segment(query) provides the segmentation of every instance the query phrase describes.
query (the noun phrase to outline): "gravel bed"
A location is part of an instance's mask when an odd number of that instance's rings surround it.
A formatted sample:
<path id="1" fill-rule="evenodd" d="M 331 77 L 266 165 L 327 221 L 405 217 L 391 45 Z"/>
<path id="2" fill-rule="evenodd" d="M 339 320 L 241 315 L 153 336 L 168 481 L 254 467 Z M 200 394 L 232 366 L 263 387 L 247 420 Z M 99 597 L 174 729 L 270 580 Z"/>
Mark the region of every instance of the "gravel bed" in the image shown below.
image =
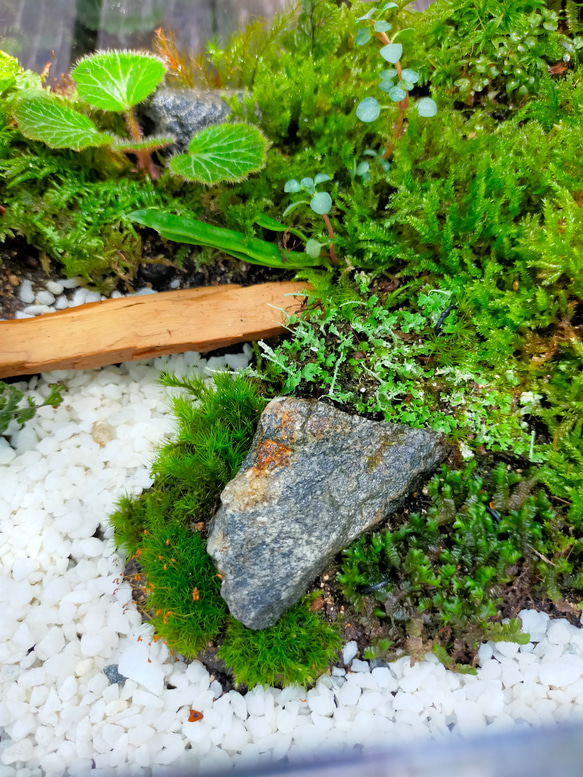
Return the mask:
<path id="1" fill-rule="evenodd" d="M 449 673 L 432 655 L 413 666 L 407 656 L 387 666 L 362 661 L 355 643 L 348 643 L 331 674 L 321 677 L 313 690 L 259 688 L 246 695 L 224 690 L 198 661 L 189 665 L 156 642 L 133 605 L 130 587 L 118 581 L 125 563 L 114 547 L 107 518 L 115 501 L 122 493 L 138 493 L 150 484 L 149 467 L 155 445 L 173 433 L 164 390 L 155 383 L 161 369 L 168 368 L 179 374 L 246 365 L 251 350 L 246 345 L 243 353 L 204 360 L 195 352 L 91 371 L 48 373 L 23 385 L 39 398 L 48 395 L 48 383 L 62 379 L 69 388 L 59 409 L 43 408 L 22 431 L 9 427 L 11 444 L 0 439 L 0 777 L 99 773 L 162 775 L 172 771 L 227 770 L 234 765 L 291 759 L 361 746 L 366 748 L 428 737 L 472 736 L 477 733 L 575 719 L 583 714 L 583 630 L 530 609 L 520 614 L 532 641 L 523 647 L 512 643 L 482 644 L 478 677 Z"/>

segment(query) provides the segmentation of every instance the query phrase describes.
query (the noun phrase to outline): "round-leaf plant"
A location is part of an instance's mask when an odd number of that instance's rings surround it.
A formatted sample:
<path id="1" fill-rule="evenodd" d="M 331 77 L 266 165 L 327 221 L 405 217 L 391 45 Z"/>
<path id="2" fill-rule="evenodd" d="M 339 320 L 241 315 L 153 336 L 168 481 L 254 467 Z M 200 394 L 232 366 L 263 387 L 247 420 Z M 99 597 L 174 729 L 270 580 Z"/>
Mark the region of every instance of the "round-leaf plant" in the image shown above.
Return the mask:
<path id="1" fill-rule="evenodd" d="M 316 192 L 316 185 L 332 179 L 327 174 L 319 173 L 314 178 L 308 177 L 302 178 L 299 182 L 295 179 L 288 180 L 283 188 L 286 193 L 295 193 L 304 191 L 311 195 L 311 200 L 300 200 L 288 206 L 283 213 L 284 217 L 300 205 L 308 204 L 315 213 L 322 216 L 325 222 L 329 237 L 330 257 L 333 263 L 337 263 L 334 248 L 334 233 L 328 215 L 332 208 L 332 200 L 328 192 Z M 313 258 L 318 258 L 320 254 L 320 249 L 324 245 L 313 239 L 309 239 L 306 245 L 306 253 Z"/>
<path id="2" fill-rule="evenodd" d="M 393 142 L 388 146 L 383 155 L 385 160 L 390 156 L 401 131 L 405 113 L 409 106 L 409 93 L 419 79 L 419 73 L 409 68 L 402 69 L 400 62 L 403 54 L 403 44 L 395 41 L 399 34 L 403 39 L 405 31 L 396 34 L 391 42 L 387 34 L 392 28 L 391 23 L 380 18 L 386 11 L 398 7 L 396 3 L 390 2 L 379 8 L 373 8 L 356 20 L 372 24 L 374 35 L 385 45 L 378 51 L 382 58 L 394 66 L 394 68 L 380 71 L 380 90 L 386 93 L 399 109 L 399 113 L 393 135 Z M 363 99 L 356 108 L 356 115 L 363 123 L 372 123 L 378 119 L 382 111 L 391 106 L 382 106 L 376 98 L 370 96 Z M 433 117 L 437 111 L 437 106 L 431 98 L 427 97 L 421 99 L 417 105 L 418 114 L 423 117 Z M 355 45 L 365 45 L 373 36 L 369 26 L 358 29 L 355 39 Z"/>

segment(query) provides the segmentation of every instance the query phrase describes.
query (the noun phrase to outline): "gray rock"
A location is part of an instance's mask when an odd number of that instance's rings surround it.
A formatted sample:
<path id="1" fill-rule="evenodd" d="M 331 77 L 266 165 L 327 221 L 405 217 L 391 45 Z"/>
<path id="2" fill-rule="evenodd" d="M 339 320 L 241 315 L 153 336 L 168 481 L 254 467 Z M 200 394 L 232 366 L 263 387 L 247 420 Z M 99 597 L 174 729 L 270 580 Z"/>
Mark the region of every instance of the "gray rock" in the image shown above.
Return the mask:
<path id="1" fill-rule="evenodd" d="M 118 668 L 118 664 L 111 664 L 113 665 L 108 665 L 103 668 L 103 671 L 109 680 L 110 684 L 117 684 L 124 685 L 127 678 L 123 675 L 119 673 Z"/>
<path id="2" fill-rule="evenodd" d="M 442 436 L 430 430 L 411 429 L 405 426 L 371 421 L 347 414 L 319 401 L 287 398 L 272 401 L 263 412 L 251 449 L 235 478 L 227 484 L 221 496 L 221 505 L 211 524 L 208 549 L 223 577 L 221 593 L 234 617 L 251 629 L 267 628 L 306 592 L 308 586 L 322 571 L 331 558 L 357 537 L 398 509 L 408 494 L 446 455 L 447 446 Z"/>
<path id="3" fill-rule="evenodd" d="M 209 126 L 219 124 L 227 120 L 230 112 L 229 107 L 218 92 L 199 90 L 175 90 L 163 88 L 156 92 L 148 103 L 140 108 L 140 115 L 150 121 L 154 126 L 152 134 L 173 135 L 177 140 L 172 148 L 181 152 L 185 152 L 193 135 Z"/>

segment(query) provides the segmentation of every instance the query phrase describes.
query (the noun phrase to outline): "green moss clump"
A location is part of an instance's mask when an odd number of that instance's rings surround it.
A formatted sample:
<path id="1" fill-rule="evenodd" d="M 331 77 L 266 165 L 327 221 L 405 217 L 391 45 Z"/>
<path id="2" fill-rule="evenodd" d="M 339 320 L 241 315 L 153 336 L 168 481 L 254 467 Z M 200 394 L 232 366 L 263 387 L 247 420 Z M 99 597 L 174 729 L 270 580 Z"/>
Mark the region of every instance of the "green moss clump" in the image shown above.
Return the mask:
<path id="1" fill-rule="evenodd" d="M 213 514 L 221 491 L 238 470 L 251 445 L 259 416 L 267 401 L 259 393 L 258 386 L 247 377 L 215 374 L 213 386 L 198 378 L 182 379 L 165 372 L 161 377 L 162 385 L 186 391 L 172 400 L 177 423 L 176 439 L 161 446 L 153 467 L 154 482 L 151 488 L 138 497 L 123 497 L 111 518 L 116 542 L 138 563 L 139 571 L 135 577 L 136 587 L 143 587 L 148 595 L 145 605 L 157 639 L 164 639 L 170 648 L 187 657 L 193 657 L 213 639 L 221 643 L 220 656 L 233 671 L 236 681 L 249 685 L 283 682 L 309 683 L 328 666 L 339 646 L 338 629 L 322 622 L 319 616 L 310 611 L 310 597 L 293 606 L 271 629 L 252 631 L 228 617 L 226 604 L 220 595 L 220 580 L 213 562 L 206 550 L 203 525 Z"/>
<path id="2" fill-rule="evenodd" d="M 488 482 L 477 475 L 475 463 L 471 463 L 462 471 L 451 471 L 445 466 L 432 478 L 427 489 L 431 502 L 426 512 L 411 514 L 392 530 L 387 529 L 359 539 L 344 551 L 344 560 L 338 578 L 345 595 L 359 611 L 365 609 L 365 596 L 375 599 L 375 613 L 386 625 L 386 638 L 404 645 L 419 659 L 430 648 L 441 658 L 447 653 L 453 662 L 461 655 L 466 660 L 471 659 L 483 639 L 527 641 L 518 621 L 500 622 L 501 612 L 512 596 L 514 586 L 518 585 L 542 599 L 561 600 L 564 594 L 583 591 L 581 532 L 574 533 L 568 522 L 554 511 L 544 491 L 533 492 L 537 478 L 525 478 L 500 464 L 494 469 Z M 375 590 L 366 590 L 379 583 L 386 583 Z"/>
<path id="3" fill-rule="evenodd" d="M 309 609 L 314 596 L 306 596 L 284 614 L 274 626 L 260 630 L 250 630 L 234 619 L 230 619 L 225 641 L 219 650 L 219 656 L 232 670 L 236 681 L 251 687 L 259 684 L 280 685 L 312 683 L 329 665 L 342 645 L 337 627 L 323 622 L 317 613 Z"/>

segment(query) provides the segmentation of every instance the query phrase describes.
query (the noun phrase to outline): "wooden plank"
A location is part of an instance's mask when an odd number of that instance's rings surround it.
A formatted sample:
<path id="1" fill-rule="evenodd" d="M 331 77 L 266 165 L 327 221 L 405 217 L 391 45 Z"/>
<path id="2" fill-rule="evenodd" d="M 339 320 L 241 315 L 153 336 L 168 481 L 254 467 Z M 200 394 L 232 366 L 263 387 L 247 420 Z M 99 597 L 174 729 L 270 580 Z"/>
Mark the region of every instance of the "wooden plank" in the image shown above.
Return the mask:
<path id="1" fill-rule="evenodd" d="M 93 303 L 33 318 L 0 322 L 0 378 L 64 369 L 85 369 L 186 351 L 206 352 L 232 344 L 275 336 L 284 332 L 285 311 L 291 314 L 299 308 L 302 299 L 295 296 L 285 296 L 306 288 L 304 282 L 275 282 L 246 287 L 228 285 L 159 293 L 155 295 L 135 296 Z"/>

